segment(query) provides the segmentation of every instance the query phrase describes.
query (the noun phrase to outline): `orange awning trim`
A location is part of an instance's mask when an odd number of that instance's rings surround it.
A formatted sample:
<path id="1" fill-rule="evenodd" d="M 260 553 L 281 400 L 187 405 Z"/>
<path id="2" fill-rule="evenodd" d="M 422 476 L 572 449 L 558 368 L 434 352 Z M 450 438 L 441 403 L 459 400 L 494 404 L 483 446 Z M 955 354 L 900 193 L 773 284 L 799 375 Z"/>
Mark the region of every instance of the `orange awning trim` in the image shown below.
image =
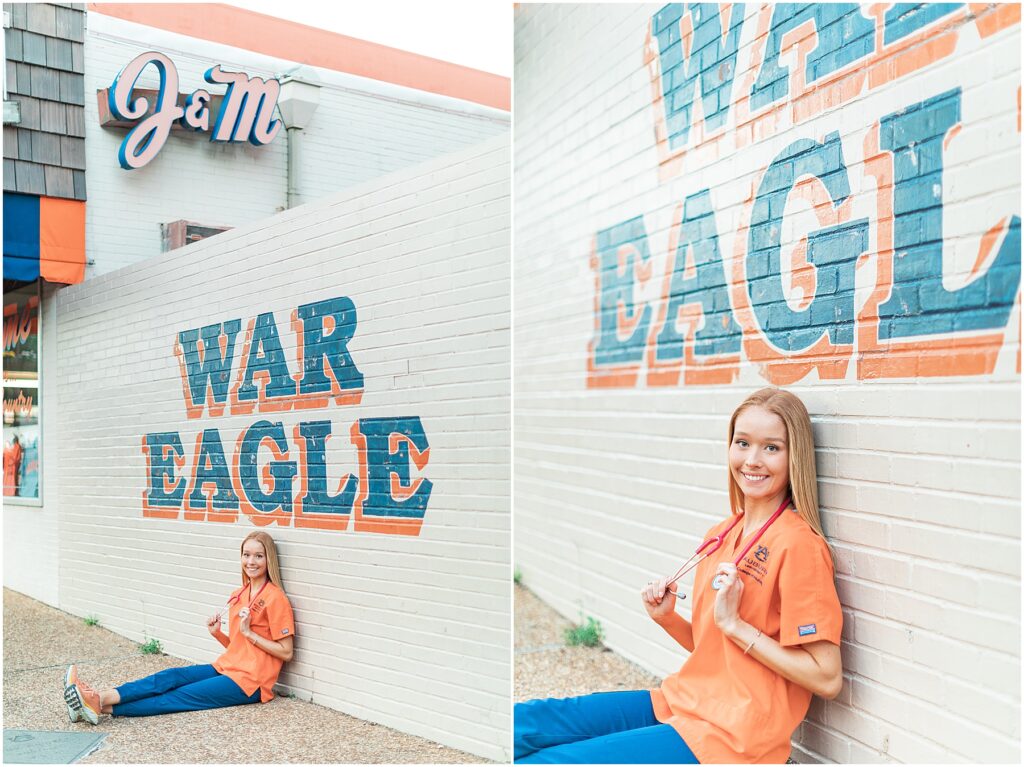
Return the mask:
<path id="1" fill-rule="evenodd" d="M 41 197 L 39 214 L 40 224 L 39 242 L 40 254 L 40 277 L 54 283 L 75 284 L 84 281 L 86 260 L 85 255 L 85 201 Z"/>

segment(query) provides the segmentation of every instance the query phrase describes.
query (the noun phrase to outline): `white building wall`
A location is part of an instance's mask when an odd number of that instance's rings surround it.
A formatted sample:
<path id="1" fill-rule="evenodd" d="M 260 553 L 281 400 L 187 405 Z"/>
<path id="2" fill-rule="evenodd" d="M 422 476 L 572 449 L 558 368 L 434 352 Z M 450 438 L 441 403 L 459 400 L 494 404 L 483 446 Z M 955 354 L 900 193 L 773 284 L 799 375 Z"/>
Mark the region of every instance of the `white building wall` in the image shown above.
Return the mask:
<path id="1" fill-rule="evenodd" d="M 634 321 L 646 306 L 652 329 L 664 302 L 664 280 L 685 199 L 709 188 L 731 311 L 746 288 L 735 261 L 744 253 L 752 199 L 770 162 L 791 142 L 839 131 L 851 189 L 849 220 L 868 219 L 868 244 L 856 271 L 856 307 L 861 313 L 878 280 L 879 241 L 892 219 L 878 213 L 878 183 L 867 173 L 865 144 L 871 125 L 880 118 L 958 86 L 962 89 L 962 129 L 945 140 L 943 198 L 944 287 L 957 290 L 992 268 L 994 250 L 985 258 L 981 238 L 992 225 L 1020 214 L 1019 19 L 981 38 L 981 26 L 954 16 L 952 48 L 938 60 L 793 125 L 787 101 L 776 124 L 737 122 L 736 96 L 756 73 L 751 62 L 763 55 L 771 7 L 746 6 L 734 81 L 733 108 L 720 132 L 717 151 L 702 145 L 698 126 L 678 167 L 658 149 L 658 115 L 647 34 L 659 6 L 521 6 L 516 15 L 515 198 L 515 560 L 527 586 L 571 620 L 593 615 L 605 629 L 609 646 L 657 674 L 674 673 L 686 655 L 646 615 L 637 593 L 645 582 L 675 571 L 728 509 L 725 457 L 728 416 L 747 394 L 774 381 L 802 397 L 814 421 L 823 520 L 837 559 L 837 587 L 844 611 L 844 690 L 835 701 L 815 700 L 793 743 L 798 762 L 1018 762 L 1020 758 L 1020 429 L 1019 246 L 1005 274 L 1018 285 L 1013 310 L 996 331 L 937 333 L 901 355 L 935 371 L 868 375 L 871 338 L 857 332 L 852 349 L 816 357 L 822 367 L 781 381 L 750 355 L 764 328 L 744 326 L 743 350 L 722 367 L 735 373 L 727 384 L 686 379 L 702 372 L 686 361 L 675 384 L 655 385 L 647 356 L 618 371 L 624 378 L 588 386 L 591 348 L 617 305 L 603 318 L 597 307 L 602 276 L 592 267 L 598 233 L 639 216 L 649 251 L 647 280 L 634 277 L 616 308 Z M 791 196 L 782 216 L 784 255 L 818 223 Z M 801 290 L 783 279 L 790 307 L 837 289 L 823 280 Z M 989 370 L 967 374 L 961 354 L 973 348 L 989 354 Z M 610 270 L 637 275 L 641 237 Z M 782 62 L 799 72 L 794 48 L 784 45 Z M 925 341 L 940 344 L 935 357 L 924 356 Z M 814 49 L 813 26 L 798 45 Z"/>
<path id="2" fill-rule="evenodd" d="M 204 622 L 239 582 L 238 543 L 257 527 L 243 514 L 233 523 L 143 517 L 142 503 L 148 468 L 140 445 L 145 433 L 179 431 L 191 468 L 196 434 L 218 428 L 229 457 L 240 434 L 259 419 L 284 422 L 287 434 L 300 422 L 328 419 L 333 423 L 326 464 L 330 491 L 359 464 L 348 431 L 360 418 L 419 416 L 430 445 L 428 464 L 411 475 L 427 477 L 434 485 L 419 536 L 308 529 L 272 524 L 265 528 L 279 544 L 284 582 L 296 614 L 295 658 L 280 679 L 286 688 L 322 704 L 495 760 L 508 760 L 510 708 L 510 589 L 509 151 L 507 135 L 189 246 L 66 288 L 59 295 L 57 394 L 63 425 L 58 456 L 62 608 L 78 615 L 97 614 L 105 626 L 134 639 L 157 637 L 170 654 L 209 663 L 222 649 L 208 636 Z M 174 347 L 178 332 L 235 318 L 248 319 L 273 310 L 290 368 L 295 373 L 295 337 L 288 318 L 298 305 L 345 295 L 355 303 L 359 323 L 349 349 L 366 382 L 361 404 L 306 410 L 187 419 Z M 233 370 L 237 373 L 242 341 L 240 333 Z"/>
<path id="3" fill-rule="evenodd" d="M 57 391 L 55 375 L 49 374 L 56 369 L 56 286 L 44 283 L 40 299 L 40 365 L 42 437 L 41 444 L 40 481 L 41 497 L 38 501 L 3 498 L 3 587 L 13 589 L 50 605 L 58 606 L 58 570 L 59 566 L 58 545 L 59 527 L 56 478 L 46 470 L 55 463 L 57 442 L 56 395 Z"/>
<path id="4" fill-rule="evenodd" d="M 181 93 L 204 88 L 217 95 L 226 87 L 206 84 L 202 73 L 218 63 L 226 71 L 245 71 L 249 76 L 275 77 L 298 67 L 296 63 L 91 12 L 87 16 L 85 52 L 87 204 L 87 254 L 96 263 L 88 267 L 87 278 L 161 253 L 160 224 L 182 219 L 215 226 L 241 226 L 285 209 L 287 137 L 283 128 L 271 143 L 258 148 L 245 142 L 224 144 L 211 142 L 206 132 L 172 131 L 160 153 L 146 166 L 128 172 L 120 167 L 116 155 L 127 130 L 99 127 L 96 92 L 110 86 L 120 70 L 139 54 L 154 50 L 167 54 L 177 68 Z M 298 179 L 302 202 L 312 201 L 377 177 L 472 145 L 509 130 L 509 113 L 473 103 L 311 66 L 321 81 L 320 102 L 308 127 L 301 132 Z M 155 68 L 150 66 L 139 80 L 139 88 L 158 87 Z"/>

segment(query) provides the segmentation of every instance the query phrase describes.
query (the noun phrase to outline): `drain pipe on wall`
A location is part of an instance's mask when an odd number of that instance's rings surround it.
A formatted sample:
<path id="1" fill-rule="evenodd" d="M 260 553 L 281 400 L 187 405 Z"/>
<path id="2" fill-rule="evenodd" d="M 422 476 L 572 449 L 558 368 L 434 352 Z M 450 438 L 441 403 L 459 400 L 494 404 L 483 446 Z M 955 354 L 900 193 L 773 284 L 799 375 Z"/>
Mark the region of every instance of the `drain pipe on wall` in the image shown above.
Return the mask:
<path id="1" fill-rule="evenodd" d="M 320 78 L 312 68 L 303 66 L 284 74 L 279 80 L 281 86 L 278 105 L 282 121 L 286 129 L 287 139 L 287 176 L 286 209 L 290 209 L 302 203 L 299 176 L 300 146 L 302 130 L 308 126 L 319 103 Z"/>

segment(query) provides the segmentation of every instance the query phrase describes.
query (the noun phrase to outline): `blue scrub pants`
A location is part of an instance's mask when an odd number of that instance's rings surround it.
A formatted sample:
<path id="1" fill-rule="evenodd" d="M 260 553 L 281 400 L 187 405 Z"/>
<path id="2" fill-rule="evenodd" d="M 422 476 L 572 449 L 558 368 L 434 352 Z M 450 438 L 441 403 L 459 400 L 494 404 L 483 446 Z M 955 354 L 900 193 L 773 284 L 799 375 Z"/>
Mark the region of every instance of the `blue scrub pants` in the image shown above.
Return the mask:
<path id="1" fill-rule="evenodd" d="M 656 721 L 649 691 L 599 693 L 573 698 L 535 700 L 516 704 L 514 712 L 514 763 L 667 764 L 695 764 L 699 763 L 685 742 L 671 726 Z"/>
<path id="2" fill-rule="evenodd" d="M 259 689 L 249 696 L 229 677 L 220 673 L 211 665 L 193 665 L 170 668 L 136 681 L 130 682 L 116 688 L 121 700 L 112 709 L 113 716 L 133 716 L 138 717 L 201 710 L 259 702 L 261 698 Z"/>

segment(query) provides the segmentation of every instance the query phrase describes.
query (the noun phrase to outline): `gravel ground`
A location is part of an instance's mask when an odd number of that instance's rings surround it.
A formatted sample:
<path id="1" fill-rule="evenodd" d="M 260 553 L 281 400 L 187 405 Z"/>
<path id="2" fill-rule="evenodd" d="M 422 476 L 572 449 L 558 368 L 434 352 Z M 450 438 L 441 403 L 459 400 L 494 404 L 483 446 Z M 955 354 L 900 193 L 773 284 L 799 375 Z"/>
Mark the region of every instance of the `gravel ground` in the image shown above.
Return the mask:
<path id="1" fill-rule="evenodd" d="M 163 655 L 141 655 L 137 644 L 105 629 L 85 626 L 82 620 L 4 588 L 3 675 L 4 727 L 37 730 L 65 730 L 107 733 L 103 746 L 81 761 L 86 763 L 483 763 L 481 758 L 308 702 L 278 697 L 268 704 L 141 718 L 101 718 L 99 726 L 69 722 L 62 696 L 63 676 L 68 663 L 77 663 L 82 678 L 95 685 L 116 685 L 177 665 L 186 665 L 186 661 Z"/>
<path id="2" fill-rule="evenodd" d="M 657 688 L 661 680 L 605 648 L 567 647 L 562 633 L 571 623 L 541 601 L 524 586 L 515 587 L 515 701 L 521 701 L 536 698 L 576 696 L 593 692 Z"/>

